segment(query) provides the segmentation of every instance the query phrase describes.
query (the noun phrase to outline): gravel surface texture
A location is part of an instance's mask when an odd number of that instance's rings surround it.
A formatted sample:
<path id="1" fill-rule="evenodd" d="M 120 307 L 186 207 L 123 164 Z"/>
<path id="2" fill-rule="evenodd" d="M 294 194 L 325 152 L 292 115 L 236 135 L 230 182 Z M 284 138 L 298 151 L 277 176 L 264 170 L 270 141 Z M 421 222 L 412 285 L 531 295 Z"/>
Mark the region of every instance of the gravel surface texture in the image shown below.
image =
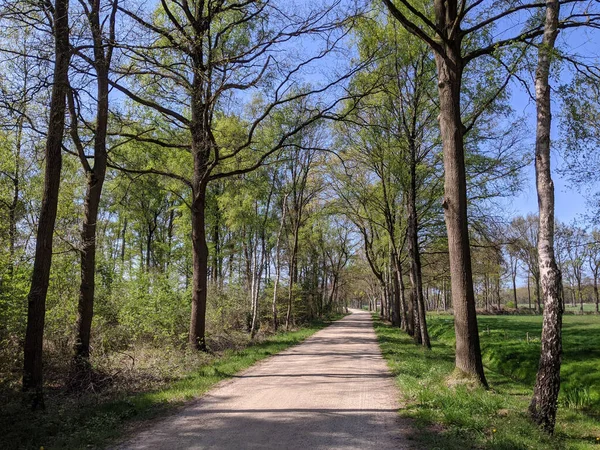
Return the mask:
<path id="1" fill-rule="evenodd" d="M 375 449 L 379 450 L 413 448 L 408 437 L 411 433 L 410 424 L 398 416 L 398 393 L 392 377 L 380 352 L 370 314 L 360 310 L 351 310 L 351 314 L 316 333 L 302 343 L 265 360 L 216 387 L 201 398 L 174 414 L 151 424 L 133 435 L 114 449 L 357 449 Z"/>

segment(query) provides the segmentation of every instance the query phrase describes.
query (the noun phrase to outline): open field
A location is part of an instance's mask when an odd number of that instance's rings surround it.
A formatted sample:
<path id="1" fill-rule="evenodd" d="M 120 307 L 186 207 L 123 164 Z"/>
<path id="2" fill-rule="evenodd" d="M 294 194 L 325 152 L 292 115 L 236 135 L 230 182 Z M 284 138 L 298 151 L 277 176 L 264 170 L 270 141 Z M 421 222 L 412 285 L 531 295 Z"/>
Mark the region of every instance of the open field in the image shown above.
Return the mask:
<path id="1" fill-rule="evenodd" d="M 413 418 L 423 427 L 422 442 L 427 448 L 454 449 L 477 448 L 504 449 L 577 449 L 600 448 L 600 316 L 566 316 L 564 322 L 564 351 L 560 405 L 555 437 L 549 439 L 527 420 L 526 411 L 534 382 L 540 350 L 541 316 L 487 316 L 478 318 L 484 362 L 490 390 L 468 388 L 463 386 L 448 387 L 454 367 L 454 333 L 452 316 L 430 314 L 428 318 L 433 348 L 430 353 L 414 345 L 409 337 L 379 321 L 375 324 L 383 352 L 396 378 L 406 406 L 400 413 Z"/>
<path id="2" fill-rule="evenodd" d="M 589 302 L 585 303 L 584 302 L 583 308 L 585 313 L 595 313 L 596 311 L 596 307 L 595 303 Z M 568 305 L 565 305 L 565 311 L 568 313 L 574 313 L 576 314 L 580 312 L 580 305 L 578 304 L 574 306 L 570 304 L 566 304 Z"/>

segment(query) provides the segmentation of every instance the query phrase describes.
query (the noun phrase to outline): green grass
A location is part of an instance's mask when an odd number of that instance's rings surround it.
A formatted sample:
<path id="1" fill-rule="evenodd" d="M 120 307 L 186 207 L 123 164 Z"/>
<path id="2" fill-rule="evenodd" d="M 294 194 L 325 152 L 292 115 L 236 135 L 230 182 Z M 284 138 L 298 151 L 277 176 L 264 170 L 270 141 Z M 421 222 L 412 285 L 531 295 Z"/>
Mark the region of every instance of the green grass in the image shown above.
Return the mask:
<path id="1" fill-rule="evenodd" d="M 418 441 L 427 449 L 453 449 L 480 448 L 515 450 L 520 449 L 600 449 L 600 366 L 600 316 L 566 316 L 564 322 L 564 351 L 560 405 L 554 437 L 548 437 L 529 421 L 526 413 L 536 373 L 540 349 L 541 316 L 485 316 L 479 318 L 481 342 L 486 375 L 490 386 L 489 390 L 464 386 L 448 387 L 448 380 L 454 371 L 454 329 L 452 316 L 433 315 L 427 318 L 434 348 L 428 352 L 415 345 L 409 337 L 378 320 L 375 324 L 384 356 L 395 376 L 405 404 L 400 414 L 416 419 L 416 425 L 421 429 L 417 436 Z"/>
<path id="2" fill-rule="evenodd" d="M 570 299 L 567 299 L 567 302 L 565 306 L 565 310 L 567 314 L 579 314 L 581 307 L 579 301 L 574 305 L 571 304 Z M 595 302 L 584 302 L 584 312 L 588 314 L 591 313 L 595 313 L 596 309 Z M 519 302 L 518 309 L 528 310 L 529 306 L 527 302 Z M 532 301 L 531 309 L 535 309 L 536 305 L 535 300 Z"/>
<path id="3" fill-rule="evenodd" d="M 120 436 L 137 421 L 145 420 L 157 417 L 203 394 L 220 381 L 226 379 L 251 366 L 258 361 L 299 343 L 332 322 L 324 321 L 315 323 L 296 331 L 276 334 L 267 338 L 262 342 L 237 351 L 229 350 L 216 357 L 200 370 L 192 373 L 159 390 L 126 395 L 102 403 L 86 402 L 64 402 L 59 401 L 47 402 L 47 410 L 42 413 L 33 413 L 15 402 L 2 406 L 0 414 L 0 449 L 41 449 L 60 449 L 99 448 Z"/>
<path id="4" fill-rule="evenodd" d="M 580 309 L 581 307 L 579 303 L 578 303 L 574 306 L 568 302 L 565 306 L 565 310 L 568 312 L 574 313 L 575 314 L 580 313 Z M 586 302 L 583 306 L 584 308 L 584 312 L 587 313 L 593 313 L 596 311 L 596 307 L 595 303 L 590 302 Z"/>

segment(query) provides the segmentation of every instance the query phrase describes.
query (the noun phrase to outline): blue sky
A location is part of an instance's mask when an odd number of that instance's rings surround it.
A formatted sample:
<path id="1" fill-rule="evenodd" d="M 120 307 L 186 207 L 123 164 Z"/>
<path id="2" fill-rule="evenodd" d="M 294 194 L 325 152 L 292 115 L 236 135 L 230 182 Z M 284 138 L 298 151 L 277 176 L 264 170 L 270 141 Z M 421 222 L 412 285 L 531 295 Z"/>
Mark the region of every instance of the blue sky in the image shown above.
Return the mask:
<path id="1" fill-rule="evenodd" d="M 569 223 L 584 216 L 588 209 L 586 198 L 556 170 L 565 165 L 559 150 L 560 103 L 558 101 L 556 92 L 552 92 L 553 106 L 552 112 L 553 116 L 552 131 L 553 146 L 552 153 L 553 177 L 555 184 L 555 206 L 556 218 L 561 221 Z M 592 30 L 577 29 L 567 32 L 560 32 L 557 41 L 557 46 L 566 53 L 572 55 L 576 54 L 586 58 L 598 61 L 600 48 L 598 34 Z M 513 215 L 525 215 L 529 213 L 537 213 L 537 195 L 535 185 L 535 171 L 533 163 L 525 171 L 525 181 L 521 194 L 507 201 L 507 212 Z M 520 84 L 514 83 L 511 89 L 512 93 L 511 103 L 516 116 L 526 116 L 530 133 L 530 147 L 533 155 L 534 149 L 535 127 L 535 104 Z M 551 81 L 552 87 L 557 88 L 560 84 L 567 83 L 572 77 L 568 66 L 563 66 L 557 78 Z M 532 76 L 530 89 L 534 89 Z"/>
<path id="2" fill-rule="evenodd" d="M 553 113 L 553 134 L 554 144 L 552 153 L 553 177 L 555 185 L 555 204 L 556 218 L 562 222 L 571 222 L 585 214 L 587 207 L 586 198 L 560 174 L 557 169 L 563 165 L 563 160 L 556 145 L 559 137 L 558 129 L 559 121 L 559 105 L 555 101 Z M 518 196 L 506 200 L 507 213 L 512 216 L 534 213 L 538 211 L 534 163 L 532 162 L 525 170 L 523 188 Z M 518 115 L 525 115 L 528 119 L 528 129 L 532 135 L 528 143 L 533 155 L 534 149 L 535 127 L 535 105 L 526 101 L 526 97 L 516 91 L 513 100 L 513 107 Z"/>

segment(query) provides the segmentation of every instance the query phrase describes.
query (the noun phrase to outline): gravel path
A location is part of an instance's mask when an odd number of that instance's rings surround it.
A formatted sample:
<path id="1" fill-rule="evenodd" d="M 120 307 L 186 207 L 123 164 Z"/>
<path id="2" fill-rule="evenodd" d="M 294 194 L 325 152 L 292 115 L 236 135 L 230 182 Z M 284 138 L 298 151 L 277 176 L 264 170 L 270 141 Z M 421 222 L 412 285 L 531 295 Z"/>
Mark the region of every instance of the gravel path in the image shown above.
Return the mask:
<path id="1" fill-rule="evenodd" d="M 308 449 L 375 449 L 380 450 L 410 448 L 409 442 L 410 425 L 398 417 L 397 389 L 379 349 L 369 313 L 356 310 L 351 314 L 313 335 L 301 344 L 261 362 L 227 382 L 221 384 L 200 399 L 176 414 L 155 423 L 150 428 L 135 435 L 117 448 L 122 449 Z"/>

